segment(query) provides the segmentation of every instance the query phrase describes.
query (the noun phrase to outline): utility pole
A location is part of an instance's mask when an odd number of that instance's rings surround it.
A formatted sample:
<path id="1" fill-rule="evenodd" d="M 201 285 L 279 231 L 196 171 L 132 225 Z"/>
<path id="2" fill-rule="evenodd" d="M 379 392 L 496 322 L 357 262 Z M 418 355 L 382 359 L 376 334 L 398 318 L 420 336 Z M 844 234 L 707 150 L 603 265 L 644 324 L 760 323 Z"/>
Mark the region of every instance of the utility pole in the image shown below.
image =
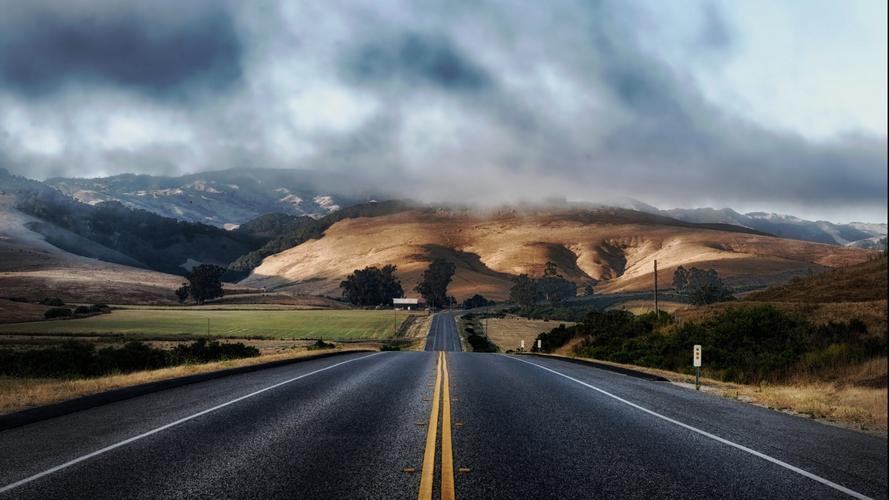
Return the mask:
<path id="1" fill-rule="evenodd" d="M 658 275 L 657 260 L 654 260 L 654 302 L 656 317 L 656 319 L 659 318 L 658 295 Z"/>

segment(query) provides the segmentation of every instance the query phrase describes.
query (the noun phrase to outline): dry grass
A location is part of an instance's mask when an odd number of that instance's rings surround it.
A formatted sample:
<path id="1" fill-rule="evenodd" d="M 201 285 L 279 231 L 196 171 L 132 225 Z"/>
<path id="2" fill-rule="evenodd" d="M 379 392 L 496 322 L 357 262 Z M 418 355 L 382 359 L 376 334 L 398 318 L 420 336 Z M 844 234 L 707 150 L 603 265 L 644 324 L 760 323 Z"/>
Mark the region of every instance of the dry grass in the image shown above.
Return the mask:
<path id="1" fill-rule="evenodd" d="M 798 302 L 809 303 L 832 302 L 855 302 L 887 300 L 887 258 L 884 254 L 882 257 L 866 262 L 850 266 L 840 267 L 817 275 L 797 279 L 783 285 L 771 287 L 767 290 L 750 294 L 747 299 L 757 301 Z"/>
<path id="2" fill-rule="evenodd" d="M 244 283 L 255 287 L 267 287 L 301 293 L 328 295 L 336 294 L 341 280 L 356 268 L 396 264 L 404 289 L 413 289 L 431 259 L 442 256 L 456 263 L 458 269 L 448 292 L 460 300 L 477 293 L 496 300 L 506 299 L 511 283 L 509 276 L 524 273 L 539 275 L 548 260 L 556 262 L 564 277 L 582 285 L 601 279 L 596 291 L 612 292 L 649 289 L 654 258 L 659 262 L 659 278 L 668 284 L 677 265 L 713 267 L 732 285 L 764 285 L 779 282 L 828 267 L 865 261 L 871 254 L 861 250 L 750 234 L 676 225 L 665 220 L 652 221 L 642 214 L 621 218 L 613 214 L 587 217 L 573 213 L 509 213 L 486 216 L 465 212 L 436 212 L 409 211 L 381 217 L 346 219 L 331 226 L 323 236 L 267 258 Z"/>
<path id="3" fill-rule="evenodd" d="M 524 340 L 526 350 L 531 348 L 534 341 L 540 333 L 547 332 L 563 324 L 570 327 L 574 322 L 534 320 L 510 315 L 504 318 L 491 318 L 487 319 L 488 336 L 502 351 L 519 349 L 522 340 Z"/>
<path id="4" fill-rule="evenodd" d="M 296 359 L 324 352 L 376 349 L 376 346 L 352 344 L 348 348 L 328 350 L 292 350 L 281 353 L 250 358 L 193 365 L 185 365 L 155 370 L 96 378 L 63 380 L 57 379 L 28 379 L 4 377 L 0 376 L 0 414 L 8 413 L 32 407 L 45 405 L 114 389 L 190 375 L 287 359 Z"/>
<path id="5" fill-rule="evenodd" d="M 770 305 L 786 312 L 801 314 L 814 324 L 819 325 L 830 321 L 839 322 L 846 322 L 857 319 L 865 323 L 869 333 L 886 335 L 887 329 L 887 300 L 864 302 L 827 303 L 815 303 L 811 304 L 791 302 L 759 302 L 743 301 L 720 303 L 703 306 L 693 306 L 677 309 L 675 313 L 678 319 L 683 322 L 690 321 L 698 322 L 707 320 L 730 309 L 766 305 Z"/>
<path id="6" fill-rule="evenodd" d="M 887 391 L 886 384 L 888 363 L 885 356 L 850 368 L 845 382 L 828 382 L 809 380 L 804 375 L 782 384 L 747 385 L 725 382 L 704 377 L 701 379 L 703 391 L 725 397 L 856 429 L 878 432 L 885 436 L 887 429 Z M 694 383 L 694 376 L 670 371 L 597 360 L 600 363 L 627 368 L 664 377 L 672 382 L 687 386 Z M 872 387 L 851 384 L 857 381 L 882 381 L 882 386 Z"/>

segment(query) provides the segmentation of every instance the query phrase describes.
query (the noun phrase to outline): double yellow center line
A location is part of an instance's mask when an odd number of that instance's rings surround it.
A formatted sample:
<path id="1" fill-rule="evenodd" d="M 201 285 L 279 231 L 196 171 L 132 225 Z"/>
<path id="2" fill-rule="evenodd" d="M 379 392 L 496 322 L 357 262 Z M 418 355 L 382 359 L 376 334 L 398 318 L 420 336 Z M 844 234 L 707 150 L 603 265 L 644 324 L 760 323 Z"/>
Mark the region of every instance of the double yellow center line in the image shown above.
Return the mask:
<path id="1" fill-rule="evenodd" d="M 455 499 L 452 444 L 451 425 L 451 400 L 449 390 L 449 380 L 446 357 L 444 352 L 440 350 L 438 358 L 431 413 L 427 430 L 426 442 L 418 500 L 431 500 L 433 496 L 433 489 L 435 466 L 435 456 L 438 426 L 438 418 L 440 410 L 442 414 L 441 467 L 441 473 L 440 496 L 441 500 L 451 500 Z"/>

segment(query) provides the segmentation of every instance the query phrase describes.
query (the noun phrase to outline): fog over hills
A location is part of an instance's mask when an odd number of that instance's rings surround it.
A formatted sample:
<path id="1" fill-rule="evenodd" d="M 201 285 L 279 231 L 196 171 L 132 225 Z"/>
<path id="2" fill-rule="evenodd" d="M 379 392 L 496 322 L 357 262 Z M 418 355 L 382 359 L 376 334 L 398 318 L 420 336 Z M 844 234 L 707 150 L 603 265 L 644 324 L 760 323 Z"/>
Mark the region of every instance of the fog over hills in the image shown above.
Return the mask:
<path id="1" fill-rule="evenodd" d="M 318 218 L 357 203 L 390 197 L 387 190 L 368 182 L 364 188 L 354 189 L 351 182 L 342 182 L 340 175 L 306 170 L 262 169 L 232 169 L 220 171 L 211 171 L 177 177 L 125 174 L 101 178 L 51 178 L 44 183 L 84 203 L 95 204 L 107 201 L 118 201 L 129 207 L 146 210 L 166 217 L 230 228 L 237 226 L 263 214 L 278 213 Z M 641 201 L 627 199 L 596 204 L 585 203 L 551 202 L 557 206 L 616 206 L 669 217 L 686 222 L 728 224 L 744 227 L 784 238 L 872 249 L 886 248 L 886 223 L 855 222 L 847 224 L 806 220 L 792 215 L 762 212 L 741 213 L 730 208 L 678 208 L 663 210 Z"/>
<path id="2" fill-rule="evenodd" d="M 107 201 L 118 201 L 130 207 L 147 210 L 167 217 L 225 227 L 237 226 L 265 213 L 282 213 L 292 215 L 320 217 L 346 206 L 370 199 L 369 195 L 363 196 L 356 191 L 344 189 L 334 176 L 303 170 L 250 169 L 230 169 L 175 177 L 125 174 L 102 178 L 83 179 L 79 178 L 50 178 L 45 183 L 84 203 L 95 204 Z"/>

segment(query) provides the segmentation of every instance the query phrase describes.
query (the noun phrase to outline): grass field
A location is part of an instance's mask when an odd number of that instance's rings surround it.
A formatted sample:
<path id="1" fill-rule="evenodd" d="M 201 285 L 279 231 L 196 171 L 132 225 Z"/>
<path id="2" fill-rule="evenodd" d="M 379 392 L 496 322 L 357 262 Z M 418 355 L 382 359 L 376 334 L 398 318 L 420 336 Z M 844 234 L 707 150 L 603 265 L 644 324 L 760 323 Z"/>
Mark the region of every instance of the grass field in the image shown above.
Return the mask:
<path id="1" fill-rule="evenodd" d="M 257 310 L 253 309 L 221 310 L 170 308 L 146 309 L 141 308 L 115 310 L 110 314 L 79 319 L 0 324 L 0 334 L 51 334 L 60 335 L 127 334 L 146 336 L 182 335 L 206 335 L 208 331 L 211 336 L 240 337 L 352 339 L 381 339 L 393 336 L 394 319 L 392 310 Z M 397 317 L 399 325 L 407 318 L 408 313 L 400 311 Z"/>

